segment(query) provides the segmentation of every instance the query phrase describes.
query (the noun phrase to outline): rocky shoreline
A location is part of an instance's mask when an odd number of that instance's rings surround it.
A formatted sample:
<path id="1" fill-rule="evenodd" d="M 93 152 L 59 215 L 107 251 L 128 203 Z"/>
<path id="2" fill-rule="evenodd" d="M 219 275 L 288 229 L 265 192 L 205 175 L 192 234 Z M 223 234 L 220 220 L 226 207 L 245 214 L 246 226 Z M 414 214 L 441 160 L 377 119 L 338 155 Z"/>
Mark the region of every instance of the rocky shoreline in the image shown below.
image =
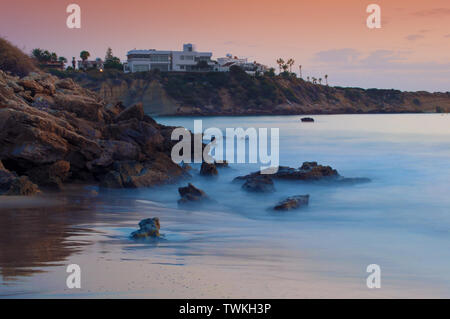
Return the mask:
<path id="1" fill-rule="evenodd" d="M 144 114 L 142 103 L 126 108 L 120 103 L 109 106 L 94 93 L 77 85 L 70 79 L 61 79 L 45 73 L 32 73 L 22 78 L 10 75 L 0 70 L 0 162 L 0 189 L 3 193 L 13 195 L 31 195 L 38 192 L 39 188 L 57 190 L 63 188 L 64 183 L 100 183 L 103 187 L 126 188 L 146 187 L 168 183 L 187 175 L 187 171 L 170 160 L 170 154 L 173 144 L 169 137 L 173 128 L 158 124 L 150 117 Z"/>

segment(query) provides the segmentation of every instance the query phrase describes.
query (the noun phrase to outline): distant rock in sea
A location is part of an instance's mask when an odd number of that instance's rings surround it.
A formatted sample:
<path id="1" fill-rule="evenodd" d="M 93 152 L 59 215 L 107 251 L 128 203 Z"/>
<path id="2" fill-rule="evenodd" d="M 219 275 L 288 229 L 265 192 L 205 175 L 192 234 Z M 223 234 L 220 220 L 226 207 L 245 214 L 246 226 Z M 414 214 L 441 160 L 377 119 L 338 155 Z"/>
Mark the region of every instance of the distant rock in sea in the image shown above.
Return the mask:
<path id="1" fill-rule="evenodd" d="M 190 183 L 185 187 L 180 187 L 178 190 L 181 197 L 181 199 L 177 201 L 179 204 L 183 204 L 195 202 L 199 202 L 207 200 L 209 200 L 209 198 L 204 191 L 195 187 L 195 186 Z"/>
<path id="2" fill-rule="evenodd" d="M 278 203 L 274 208 L 274 210 L 281 211 L 286 211 L 301 208 L 299 207 L 305 206 L 309 204 L 309 195 L 298 195 L 296 196 L 288 197 L 288 198 Z"/>
<path id="3" fill-rule="evenodd" d="M 301 121 L 302 122 L 314 122 L 315 120 L 313 118 L 309 117 L 304 117 L 306 118 L 302 118 Z"/>

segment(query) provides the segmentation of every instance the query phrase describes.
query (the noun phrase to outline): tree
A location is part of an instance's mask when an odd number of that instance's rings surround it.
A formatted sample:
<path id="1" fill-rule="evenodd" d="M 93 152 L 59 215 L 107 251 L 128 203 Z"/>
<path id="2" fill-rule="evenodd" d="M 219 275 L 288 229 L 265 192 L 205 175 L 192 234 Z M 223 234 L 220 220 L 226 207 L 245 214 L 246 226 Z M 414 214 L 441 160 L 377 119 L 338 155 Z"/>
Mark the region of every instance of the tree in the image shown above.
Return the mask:
<path id="1" fill-rule="evenodd" d="M 307 81 L 309 82 L 310 81 L 310 77 L 308 75 L 307 77 Z"/>
<path id="2" fill-rule="evenodd" d="M 65 57 L 61 56 L 58 58 L 58 60 L 59 62 L 64 64 L 68 62 L 68 61 Z"/>
<path id="3" fill-rule="evenodd" d="M 43 50 L 40 49 L 40 48 L 36 48 L 32 50 L 32 55 L 36 60 L 41 61 L 42 61 Z"/>
<path id="4" fill-rule="evenodd" d="M 295 60 L 291 58 L 289 59 L 288 59 L 287 63 L 286 63 L 288 67 L 289 65 L 289 72 L 292 73 L 292 67 L 295 63 Z"/>
<path id="5" fill-rule="evenodd" d="M 106 52 L 105 58 L 105 62 L 112 59 L 113 58 L 114 58 L 112 50 L 109 46 Z"/>
<path id="6" fill-rule="evenodd" d="M 109 47 L 106 52 L 104 66 L 105 69 L 112 69 L 123 70 L 123 66 L 119 58 L 114 56 L 113 53 L 112 49 Z"/>
<path id="7" fill-rule="evenodd" d="M 321 86 L 322 82 L 322 78 L 319 78 L 319 83 Z"/>
<path id="8" fill-rule="evenodd" d="M 299 65 L 299 77 L 302 78 L 302 65 Z"/>
<path id="9" fill-rule="evenodd" d="M 276 61 L 279 67 L 279 71 L 281 74 L 282 70 L 282 69 L 285 63 L 283 59 L 281 58 L 280 58 Z"/>
<path id="10" fill-rule="evenodd" d="M 80 57 L 84 63 L 90 56 L 90 53 L 87 51 L 84 50 L 80 52 Z"/>
<path id="11" fill-rule="evenodd" d="M 274 68 L 270 68 L 269 70 L 264 73 L 266 75 L 270 77 L 274 77 L 275 75 L 275 70 Z"/>
<path id="12" fill-rule="evenodd" d="M 326 82 L 327 87 L 328 85 L 328 76 L 326 73 L 325 76 L 324 75 Z"/>
<path id="13" fill-rule="evenodd" d="M 52 62 L 56 62 L 58 61 L 58 57 L 56 53 L 54 52 L 53 51 L 50 55 L 50 61 Z"/>

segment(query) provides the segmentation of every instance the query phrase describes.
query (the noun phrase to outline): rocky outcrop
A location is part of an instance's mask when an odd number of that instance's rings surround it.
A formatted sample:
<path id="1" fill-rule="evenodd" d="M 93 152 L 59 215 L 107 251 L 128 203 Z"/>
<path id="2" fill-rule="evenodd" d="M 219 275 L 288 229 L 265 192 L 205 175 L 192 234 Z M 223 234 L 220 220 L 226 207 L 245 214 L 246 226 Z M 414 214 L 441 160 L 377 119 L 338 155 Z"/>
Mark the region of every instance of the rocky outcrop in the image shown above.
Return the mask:
<path id="1" fill-rule="evenodd" d="M 332 182 L 342 184 L 353 184 L 370 182 L 370 179 L 366 178 L 346 178 L 341 176 L 336 170 L 329 166 L 320 165 L 316 162 L 304 162 L 302 166 L 298 169 L 282 166 L 280 166 L 277 172 L 272 174 L 262 174 L 260 171 L 252 173 L 248 175 L 236 177 L 234 181 L 248 181 L 260 176 L 269 176 L 273 179 L 301 181 L 307 181 L 311 182 L 316 181 L 321 181 Z"/>
<path id="2" fill-rule="evenodd" d="M 301 122 L 314 122 L 314 119 L 309 117 L 303 117 L 305 118 L 301 118 Z"/>
<path id="3" fill-rule="evenodd" d="M 218 172 L 215 163 L 211 163 L 203 162 L 201 166 L 200 173 L 200 175 L 205 176 L 214 176 L 218 175 Z"/>
<path id="4" fill-rule="evenodd" d="M 8 75 L 0 70 L 0 159 L 7 170 L 19 176 L 28 176 L 31 181 L 42 187 L 59 189 L 66 183 L 74 181 L 99 182 L 106 187 L 146 187 L 171 182 L 183 176 L 185 172 L 182 168 L 170 160 L 171 141 L 170 135 L 173 128 L 160 125 L 144 114 L 142 103 L 126 108 L 120 103 L 108 106 L 94 93 L 79 86 L 70 79 L 60 79 L 45 73 L 31 73 L 23 78 Z M 8 180 L 4 172 L 0 179 Z"/>
<path id="5" fill-rule="evenodd" d="M 266 193 L 275 191 L 275 189 L 273 181 L 271 177 L 267 175 L 256 175 L 258 176 L 254 176 L 247 178 L 245 182 L 242 186 L 243 189 L 249 192 Z"/>
<path id="6" fill-rule="evenodd" d="M 205 201 L 209 200 L 209 198 L 204 191 L 195 187 L 195 186 L 190 183 L 189 183 L 187 187 L 180 187 L 178 190 L 181 197 L 181 199 L 177 202 L 180 204 L 184 204 L 188 203 Z"/>
<path id="7" fill-rule="evenodd" d="M 139 222 L 139 225 L 140 229 L 132 233 L 131 236 L 134 239 L 158 238 L 162 237 L 161 236 L 159 230 L 160 232 L 160 221 L 158 217 L 154 217 L 156 218 L 151 218 L 145 219 Z"/>
<path id="8" fill-rule="evenodd" d="M 286 211 L 300 208 L 300 207 L 308 205 L 309 201 L 309 195 L 298 195 L 296 196 L 288 197 L 288 198 L 278 203 L 274 208 L 274 210 L 281 211 Z"/>
<path id="9" fill-rule="evenodd" d="M 30 181 L 28 177 L 24 176 L 23 176 L 13 180 L 9 189 L 6 195 L 11 196 L 30 196 L 38 194 L 40 192 L 38 186 Z"/>

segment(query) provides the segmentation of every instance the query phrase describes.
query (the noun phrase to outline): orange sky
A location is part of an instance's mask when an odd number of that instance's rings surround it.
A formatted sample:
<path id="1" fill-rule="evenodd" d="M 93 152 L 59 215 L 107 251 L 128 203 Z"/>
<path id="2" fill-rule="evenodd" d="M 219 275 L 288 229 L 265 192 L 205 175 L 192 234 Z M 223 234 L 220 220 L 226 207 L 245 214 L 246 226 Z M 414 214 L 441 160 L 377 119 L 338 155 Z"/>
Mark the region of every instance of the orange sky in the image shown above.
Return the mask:
<path id="1" fill-rule="evenodd" d="M 297 64 L 303 64 L 303 76 L 323 77 L 327 73 L 331 85 L 389 88 L 413 90 L 450 91 L 450 0 L 315 0 L 311 1 L 297 0 L 125 0 L 16 0 L 2 1 L 0 13 L 0 34 L 28 52 L 35 47 L 50 49 L 70 59 L 84 49 L 90 51 L 93 57 L 103 57 L 108 46 L 112 47 L 115 54 L 124 59 L 127 51 L 134 48 L 146 49 L 150 48 L 179 50 L 184 42 L 193 42 L 200 51 L 212 51 L 215 58 L 228 53 L 245 57 L 273 66 L 278 57 L 293 57 Z M 76 30 L 66 28 L 66 6 L 71 3 L 77 3 L 82 8 L 82 29 Z M 371 30 L 366 27 L 366 6 L 372 3 L 380 4 L 382 11 L 382 29 Z"/>

